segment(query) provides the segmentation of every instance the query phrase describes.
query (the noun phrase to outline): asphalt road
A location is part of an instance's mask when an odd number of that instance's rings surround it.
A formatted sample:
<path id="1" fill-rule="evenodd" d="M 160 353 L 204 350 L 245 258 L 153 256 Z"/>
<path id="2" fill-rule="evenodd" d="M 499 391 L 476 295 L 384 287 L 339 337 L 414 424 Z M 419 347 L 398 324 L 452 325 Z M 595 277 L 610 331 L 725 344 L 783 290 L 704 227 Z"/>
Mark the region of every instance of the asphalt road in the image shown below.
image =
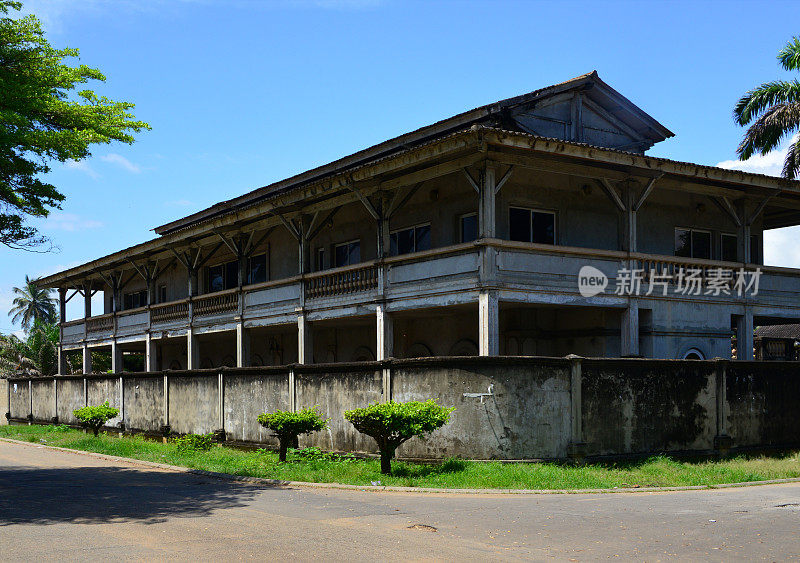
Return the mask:
<path id="1" fill-rule="evenodd" d="M 800 483 L 730 489 L 675 492 L 561 495 L 460 495 L 375 492 L 258 486 L 110 461 L 37 447 L 0 442 L 0 561 L 161 559 L 226 561 L 233 559 L 363 560 L 548 559 L 576 561 L 616 558 L 654 561 L 670 559 L 710 560 L 755 559 L 775 560 L 796 559 L 800 557 Z"/>

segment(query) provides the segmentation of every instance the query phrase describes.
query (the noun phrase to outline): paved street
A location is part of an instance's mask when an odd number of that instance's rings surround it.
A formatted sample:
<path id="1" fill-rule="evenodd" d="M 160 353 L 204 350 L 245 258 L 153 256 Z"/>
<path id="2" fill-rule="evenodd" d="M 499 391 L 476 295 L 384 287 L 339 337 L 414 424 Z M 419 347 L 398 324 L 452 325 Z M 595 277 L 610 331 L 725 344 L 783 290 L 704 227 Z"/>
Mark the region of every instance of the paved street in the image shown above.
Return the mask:
<path id="1" fill-rule="evenodd" d="M 347 491 L 256 486 L 122 463 L 36 447 L 0 442 L 0 560 L 45 560 L 196 559 L 211 560 L 288 558 L 306 560 L 486 559 L 589 560 L 614 558 L 656 561 L 676 558 L 721 560 L 742 559 L 782 560 L 800 555 L 800 483 L 708 491 L 570 495 L 456 495 Z"/>

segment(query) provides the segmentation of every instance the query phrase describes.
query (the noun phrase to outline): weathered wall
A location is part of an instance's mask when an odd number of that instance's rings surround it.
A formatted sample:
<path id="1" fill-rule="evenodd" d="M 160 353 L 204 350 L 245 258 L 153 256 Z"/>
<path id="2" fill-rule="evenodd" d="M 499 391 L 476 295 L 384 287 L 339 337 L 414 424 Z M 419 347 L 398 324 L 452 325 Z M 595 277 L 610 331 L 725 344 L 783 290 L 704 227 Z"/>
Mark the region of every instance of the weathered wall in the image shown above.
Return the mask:
<path id="1" fill-rule="evenodd" d="M 330 419 L 328 430 L 301 437 L 300 446 L 316 446 L 323 449 L 347 451 L 373 452 L 377 451 L 373 440 L 355 431 L 352 425 L 344 419 L 343 413 L 347 410 L 382 401 L 382 371 L 373 364 L 360 364 L 317 366 L 302 366 L 295 370 L 296 398 L 298 409 L 315 406 Z"/>
<path id="2" fill-rule="evenodd" d="M 585 360 L 582 364 L 582 413 L 583 439 L 588 444 L 588 455 L 622 454 L 667 451 L 707 450 L 712 448 L 716 430 L 716 390 L 715 367 L 713 362 L 627 360 Z"/>
<path id="3" fill-rule="evenodd" d="M 797 444 L 800 439 L 800 379 L 796 362 L 748 362 L 736 363 L 732 362 L 727 369 L 727 429 L 729 434 L 735 438 L 735 445 L 744 447 L 759 446 L 789 446 Z"/>
<path id="4" fill-rule="evenodd" d="M 0 414 L 3 414 L 0 417 L 0 425 L 4 425 L 8 424 L 8 420 L 5 415 L 5 414 L 10 412 L 10 408 L 8 402 L 9 398 L 8 387 L 8 379 L 0 379 Z"/>
<path id="5" fill-rule="evenodd" d="M 463 457 L 512 459 L 565 457 L 570 436 L 570 363 L 563 359 L 538 359 L 532 362 L 517 358 L 505 360 L 478 358 L 461 361 L 457 358 L 416 360 L 394 370 L 392 376 L 392 399 L 399 401 L 436 399 L 439 404 L 456 407 L 449 424 L 425 439 L 408 441 L 400 450 L 400 454 L 408 457 L 439 458 L 453 455 Z M 465 397 L 464 393 L 489 393 L 490 386 L 492 395 L 482 397 Z"/>
<path id="6" fill-rule="evenodd" d="M 124 409 L 124 421 L 126 429 L 138 430 L 148 432 L 158 432 L 164 423 L 163 375 L 157 374 L 151 376 L 138 374 L 136 376 L 124 378 L 124 404 L 129 407 Z"/>
<path id="7" fill-rule="evenodd" d="M 457 407 L 448 425 L 424 439 L 413 439 L 400 448 L 398 456 L 435 459 L 450 456 L 484 459 L 564 458 L 571 454 L 595 456 L 642 455 L 659 452 L 709 452 L 732 441 L 733 448 L 800 447 L 800 363 L 520 357 L 442 357 L 356 363 L 133 374 L 56 377 L 59 422 L 76 423 L 71 411 L 84 405 L 84 383 L 90 404 L 108 403 L 119 408 L 121 378 L 123 383 L 125 428 L 136 431 L 159 432 L 166 422 L 177 433 L 206 433 L 223 428 L 231 441 L 276 445 L 275 439 L 256 422 L 262 412 L 316 406 L 330 421 L 330 429 L 301 438 L 300 445 L 340 451 L 376 452 L 374 441 L 357 433 L 343 417 L 345 410 L 384 400 L 384 385 L 388 383 L 394 401 L 437 399 L 440 404 Z M 10 413 L 14 421 L 25 421 L 31 412 L 29 385 L 33 391 L 33 415 L 36 421 L 49 421 L 54 413 L 53 378 L 9 380 Z M 167 380 L 168 421 L 164 414 L 165 376 Z"/>
<path id="8" fill-rule="evenodd" d="M 277 446 L 277 441 L 270 432 L 256 422 L 259 415 L 263 413 L 290 409 L 289 394 L 289 377 L 286 369 L 276 368 L 277 369 L 240 370 L 224 374 L 224 426 L 228 440 L 264 443 Z"/>
<path id="9" fill-rule="evenodd" d="M 168 403 L 169 413 L 169 425 L 173 431 L 181 434 L 190 433 L 204 434 L 220 428 L 219 413 L 218 375 L 207 371 L 183 372 L 169 377 Z"/>

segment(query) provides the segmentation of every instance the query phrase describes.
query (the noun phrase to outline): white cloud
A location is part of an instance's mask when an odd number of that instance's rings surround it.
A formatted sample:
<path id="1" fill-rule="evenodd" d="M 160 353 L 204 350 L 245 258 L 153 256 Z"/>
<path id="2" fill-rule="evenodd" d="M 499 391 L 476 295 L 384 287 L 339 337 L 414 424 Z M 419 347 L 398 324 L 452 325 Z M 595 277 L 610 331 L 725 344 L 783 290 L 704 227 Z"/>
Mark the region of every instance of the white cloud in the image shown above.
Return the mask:
<path id="1" fill-rule="evenodd" d="M 83 218 L 76 214 L 59 212 L 55 212 L 50 214 L 43 222 L 41 229 L 45 231 L 62 231 L 75 232 L 102 227 L 103 223 L 95 220 Z"/>
<path id="2" fill-rule="evenodd" d="M 765 155 L 757 154 L 744 161 L 738 160 L 728 160 L 717 163 L 716 166 L 722 168 L 775 176 L 781 176 L 783 165 L 789 145 L 797 141 L 799 135 L 794 135 L 791 139 L 786 142 L 779 148 Z"/>
<path id="3" fill-rule="evenodd" d="M 115 153 L 110 153 L 99 158 L 103 161 L 114 164 L 119 166 L 123 168 L 132 173 L 137 174 L 141 172 L 141 167 L 133 163 L 123 156 Z"/>
<path id="4" fill-rule="evenodd" d="M 85 173 L 93 179 L 97 179 L 101 176 L 90 167 L 86 161 L 67 160 L 64 164 L 64 167 L 70 170 L 80 171 Z"/>

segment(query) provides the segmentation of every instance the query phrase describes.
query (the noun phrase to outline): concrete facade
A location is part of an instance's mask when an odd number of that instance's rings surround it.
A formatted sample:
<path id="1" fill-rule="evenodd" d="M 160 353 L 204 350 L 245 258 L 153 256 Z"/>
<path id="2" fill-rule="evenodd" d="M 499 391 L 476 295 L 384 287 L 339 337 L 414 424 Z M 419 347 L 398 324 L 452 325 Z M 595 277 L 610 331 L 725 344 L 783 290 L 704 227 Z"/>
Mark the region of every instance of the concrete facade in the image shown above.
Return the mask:
<path id="1" fill-rule="evenodd" d="M 157 435 L 168 427 L 176 433 L 224 433 L 228 441 L 275 446 L 277 441 L 256 422 L 259 413 L 315 406 L 330 420 L 330 429 L 300 438 L 300 447 L 316 446 L 326 450 L 375 453 L 375 445 L 343 419 L 343 411 L 390 398 L 399 401 L 436 399 L 440 404 L 457 407 L 449 424 L 426 438 L 409 441 L 398 450 L 399 457 L 437 459 L 453 456 L 480 459 L 555 459 L 649 454 L 658 452 L 703 453 L 799 447 L 800 427 L 796 413 L 800 405 L 800 366 L 796 363 L 675 360 L 495 357 L 491 358 L 444 357 L 347 364 L 294 365 L 266 368 L 239 368 L 185 372 L 134 373 L 9 380 L 10 418 L 16 422 L 51 422 L 53 409 L 59 413 L 88 404 L 97 404 L 106 400 L 119 408 L 120 382 L 124 399 L 121 416 L 109 425 Z M 74 424 L 75 420 L 59 416 L 58 422 Z M 59 395 L 53 396 L 54 380 Z"/>

